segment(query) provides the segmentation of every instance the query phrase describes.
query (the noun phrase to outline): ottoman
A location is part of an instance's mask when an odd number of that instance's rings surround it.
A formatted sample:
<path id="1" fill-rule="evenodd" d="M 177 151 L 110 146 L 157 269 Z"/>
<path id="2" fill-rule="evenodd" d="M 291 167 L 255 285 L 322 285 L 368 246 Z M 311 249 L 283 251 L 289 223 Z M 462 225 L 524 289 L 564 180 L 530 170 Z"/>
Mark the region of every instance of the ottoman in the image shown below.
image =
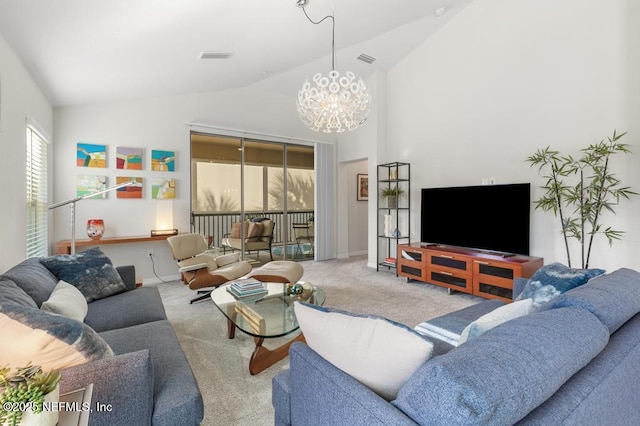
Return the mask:
<path id="1" fill-rule="evenodd" d="M 272 261 L 252 271 L 248 276 L 260 281 L 264 282 L 295 283 L 302 277 L 304 271 L 302 266 L 299 263 L 291 261 Z"/>

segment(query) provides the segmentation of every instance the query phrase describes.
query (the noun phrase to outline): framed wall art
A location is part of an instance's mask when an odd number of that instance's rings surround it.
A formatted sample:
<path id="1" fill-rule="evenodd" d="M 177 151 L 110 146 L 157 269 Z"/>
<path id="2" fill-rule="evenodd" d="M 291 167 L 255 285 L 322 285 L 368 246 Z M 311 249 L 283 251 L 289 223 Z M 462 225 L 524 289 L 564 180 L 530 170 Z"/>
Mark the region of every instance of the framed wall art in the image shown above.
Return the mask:
<path id="1" fill-rule="evenodd" d="M 138 148 L 116 147 L 116 169 L 138 170 L 142 170 L 143 166 L 143 154 L 144 150 L 142 148 Z"/>
<path id="2" fill-rule="evenodd" d="M 82 142 L 78 142 L 77 145 L 77 151 L 76 164 L 80 167 L 84 167 L 107 168 L 107 162 L 106 145 L 91 144 Z"/>
<path id="3" fill-rule="evenodd" d="M 357 201 L 368 201 L 369 197 L 368 196 L 368 174 L 357 174 Z"/>
<path id="4" fill-rule="evenodd" d="M 171 172 L 175 171 L 175 152 L 173 151 L 152 150 L 151 159 L 151 170 L 156 171 L 166 171 Z"/>

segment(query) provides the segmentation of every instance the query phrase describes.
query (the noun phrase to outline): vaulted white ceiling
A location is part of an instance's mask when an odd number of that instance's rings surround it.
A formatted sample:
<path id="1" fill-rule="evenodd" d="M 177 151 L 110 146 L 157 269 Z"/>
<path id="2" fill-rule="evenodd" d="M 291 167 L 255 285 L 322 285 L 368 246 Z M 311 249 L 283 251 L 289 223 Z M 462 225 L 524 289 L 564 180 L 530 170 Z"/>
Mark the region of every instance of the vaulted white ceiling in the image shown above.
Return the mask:
<path id="1" fill-rule="evenodd" d="M 331 66 L 331 20 L 315 25 L 311 24 L 292 0 L 0 0 L 0 33 L 16 53 L 54 106 L 65 106 L 223 90 L 254 85 L 263 89 L 295 95 L 304 79 L 319 71 L 328 72 Z M 306 9 L 311 18 L 317 21 L 334 12 L 336 23 L 337 71 L 351 70 L 364 78 L 374 71 L 387 71 L 450 19 L 472 0 L 310 0 Z M 229 59 L 198 60 L 202 51 L 233 53 Z M 378 59 L 371 65 L 355 59 L 362 52 Z"/>

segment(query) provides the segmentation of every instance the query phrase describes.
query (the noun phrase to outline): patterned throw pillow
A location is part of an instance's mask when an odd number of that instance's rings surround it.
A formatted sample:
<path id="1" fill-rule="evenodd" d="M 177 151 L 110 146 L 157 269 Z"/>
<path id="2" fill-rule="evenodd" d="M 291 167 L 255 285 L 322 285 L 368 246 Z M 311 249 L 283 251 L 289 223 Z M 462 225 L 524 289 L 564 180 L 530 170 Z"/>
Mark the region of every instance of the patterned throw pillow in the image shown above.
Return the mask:
<path id="1" fill-rule="evenodd" d="M 588 282 L 590 279 L 605 273 L 603 269 L 580 269 L 570 268 L 559 263 L 552 263 L 541 268 L 529 279 L 523 290 L 516 300 L 521 300 L 529 298 L 533 299 L 533 308 L 538 307 L 565 292 Z"/>
<path id="2" fill-rule="evenodd" d="M 403 325 L 381 317 L 357 315 L 338 310 L 295 302 L 294 306 L 295 314 L 308 346 L 328 361 L 354 378 L 388 401 L 394 400 L 399 390 L 414 372 L 430 359 L 433 351 L 433 343 L 415 331 Z"/>
<path id="3" fill-rule="evenodd" d="M 36 308 L 31 308 L 15 305 L 0 305 L 0 341 L 10 343 L 4 344 L 0 356 L 0 365 L 22 366 L 27 362 L 41 366 L 43 370 L 60 369 L 115 355 L 110 347 L 95 331 L 85 324 L 70 318 L 45 312 Z"/>
<path id="4" fill-rule="evenodd" d="M 97 246 L 74 255 L 58 255 L 40 259 L 41 263 L 47 267 L 57 278 L 75 286 L 84 296 L 87 302 L 99 299 L 126 291 L 126 287 L 119 274 L 112 264 L 110 260 Z"/>

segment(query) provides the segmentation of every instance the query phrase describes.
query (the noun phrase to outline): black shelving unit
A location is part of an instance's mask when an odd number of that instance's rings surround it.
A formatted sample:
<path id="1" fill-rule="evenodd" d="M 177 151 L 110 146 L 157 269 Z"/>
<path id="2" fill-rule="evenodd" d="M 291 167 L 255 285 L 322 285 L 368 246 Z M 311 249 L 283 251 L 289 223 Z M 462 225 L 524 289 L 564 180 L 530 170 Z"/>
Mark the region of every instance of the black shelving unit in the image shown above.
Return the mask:
<path id="1" fill-rule="evenodd" d="M 410 178 L 410 163 L 393 162 L 377 165 L 377 260 L 376 265 L 378 270 L 396 271 L 397 260 L 396 256 L 398 244 L 406 244 L 410 242 L 410 207 L 411 203 Z M 397 195 L 383 198 L 381 193 L 394 189 Z"/>

